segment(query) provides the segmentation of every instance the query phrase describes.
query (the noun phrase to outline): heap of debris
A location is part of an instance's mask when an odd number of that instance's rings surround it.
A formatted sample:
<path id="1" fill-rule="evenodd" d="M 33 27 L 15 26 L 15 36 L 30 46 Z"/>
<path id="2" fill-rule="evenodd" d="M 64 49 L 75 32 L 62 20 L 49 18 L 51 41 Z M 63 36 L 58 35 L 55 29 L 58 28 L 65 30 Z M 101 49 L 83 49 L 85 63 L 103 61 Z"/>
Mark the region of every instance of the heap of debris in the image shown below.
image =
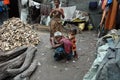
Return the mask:
<path id="1" fill-rule="evenodd" d="M 38 36 L 37 33 L 36 34 L 34 30 L 32 30 L 32 26 L 28 24 L 23 23 L 19 18 L 12 18 L 10 19 L 6 21 L 5 21 L 0 30 L 0 49 L 4 51 L 10 50 L 23 45 L 32 46 L 33 46 L 37 45 L 40 41 Z"/>
<path id="2" fill-rule="evenodd" d="M 96 57 L 91 67 L 88 72 L 87 72 L 83 78 L 83 80 L 120 80 L 120 30 L 113 29 L 111 30 L 105 35 L 98 39 L 96 46 L 96 54 L 95 52 Z"/>
<path id="3" fill-rule="evenodd" d="M 30 78 L 33 73 L 37 68 L 37 60 L 35 59 L 35 55 L 37 51 L 37 48 L 36 47 L 28 46 L 30 47 L 26 46 L 21 46 L 19 47 L 18 47 L 14 49 L 3 54 L 0 54 L 0 80 L 30 80 Z"/>

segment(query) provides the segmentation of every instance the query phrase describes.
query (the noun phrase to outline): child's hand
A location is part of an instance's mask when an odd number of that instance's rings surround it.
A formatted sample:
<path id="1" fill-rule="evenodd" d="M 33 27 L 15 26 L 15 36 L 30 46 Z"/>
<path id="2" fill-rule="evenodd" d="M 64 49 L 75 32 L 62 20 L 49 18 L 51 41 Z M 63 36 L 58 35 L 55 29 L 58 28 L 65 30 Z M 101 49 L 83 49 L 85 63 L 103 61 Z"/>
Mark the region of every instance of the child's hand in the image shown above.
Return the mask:
<path id="1" fill-rule="evenodd" d="M 52 45 L 52 48 L 56 47 Z"/>
<path id="2" fill-rule="evenodd" d="M 55 45 L 52 45 L 52 49 L 55 49 Z"/>

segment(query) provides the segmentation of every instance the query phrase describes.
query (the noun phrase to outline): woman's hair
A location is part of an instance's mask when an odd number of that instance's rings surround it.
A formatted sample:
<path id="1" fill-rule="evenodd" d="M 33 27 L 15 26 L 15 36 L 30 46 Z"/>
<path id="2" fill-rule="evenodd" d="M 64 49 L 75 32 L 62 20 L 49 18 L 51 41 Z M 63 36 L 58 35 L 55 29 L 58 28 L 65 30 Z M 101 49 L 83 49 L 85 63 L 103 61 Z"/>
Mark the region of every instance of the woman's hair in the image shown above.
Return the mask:
<path id="1" fill-rule="evenodd" d="M 60 0 L 54 0 L 54 2 L 58 2 L 60 5 Z"/>

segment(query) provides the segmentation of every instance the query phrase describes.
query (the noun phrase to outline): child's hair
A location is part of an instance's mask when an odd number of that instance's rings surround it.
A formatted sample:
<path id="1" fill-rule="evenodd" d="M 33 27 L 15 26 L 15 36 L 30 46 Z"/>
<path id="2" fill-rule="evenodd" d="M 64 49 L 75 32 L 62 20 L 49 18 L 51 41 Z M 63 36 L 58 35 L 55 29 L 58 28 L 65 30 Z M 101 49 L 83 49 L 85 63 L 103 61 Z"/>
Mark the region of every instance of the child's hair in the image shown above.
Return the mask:
<path id="1" fill-rule="evenodd" d="M 73 30 L 72 28 L 70 32 L 74 35 L 78 34 L 77 33 L 77 29 L 75 28 L 73 28 Z"/>

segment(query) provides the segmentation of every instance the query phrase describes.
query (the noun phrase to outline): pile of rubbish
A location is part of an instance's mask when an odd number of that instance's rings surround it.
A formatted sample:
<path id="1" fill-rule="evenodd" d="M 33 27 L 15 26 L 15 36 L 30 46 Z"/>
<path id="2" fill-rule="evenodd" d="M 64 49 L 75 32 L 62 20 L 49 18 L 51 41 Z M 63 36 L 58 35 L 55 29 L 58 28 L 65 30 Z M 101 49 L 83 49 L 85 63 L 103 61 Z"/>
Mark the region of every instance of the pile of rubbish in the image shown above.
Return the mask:
<path id="1" fill-rule="evenodd" d="M 85 22 L 89 21 L 89 14 L 88 13 L 83 11 L 75 10 L 75 13 L 74 13 L 72 21 L 75 22 L 76 22 L 87 21 Z"/>
<path id="2" fill-rule="evenodd" d="M 28 24 L 24 23 L 18 18 L 11 18 L 9 19 L 3 23 L 3 24 L 0 29 L 0 49 L 4 51 L 7 51 L 15 48 L 21 46 L 25 45 L 30 46 L 34 46 L 38 44 L 40 42 L 39 37 L 35 31 L 33 29 L 32 31 L 32 26 Z"/>
<path id="3" fill-rule="evenodd" d="M 35 55 L 37 51 L 37 47 L 34 47 L 40 42 L 39 37 L 36 32 L 32 29 L 32 25 L 27 24 L 22 22 L 19 18 L 11 18 L 4 22 L 0 29 L 0 60 L 0 80 L 30 80 L 30 78 L 34 71 L 36 70 L 37 66 L 37 60 L 35 59 Z"/>
<path id="4" fill-rule="evenodd" d="M 99 39 L 96 45 L 97 49 L 96 47 L 96 57 L 91 67 L 87 73 L 84 77 L 83 80 L 120 80 L 120 30 L 116 30 L 115 29 L 111 30 L 108 34 L 104 36 Z"/>

